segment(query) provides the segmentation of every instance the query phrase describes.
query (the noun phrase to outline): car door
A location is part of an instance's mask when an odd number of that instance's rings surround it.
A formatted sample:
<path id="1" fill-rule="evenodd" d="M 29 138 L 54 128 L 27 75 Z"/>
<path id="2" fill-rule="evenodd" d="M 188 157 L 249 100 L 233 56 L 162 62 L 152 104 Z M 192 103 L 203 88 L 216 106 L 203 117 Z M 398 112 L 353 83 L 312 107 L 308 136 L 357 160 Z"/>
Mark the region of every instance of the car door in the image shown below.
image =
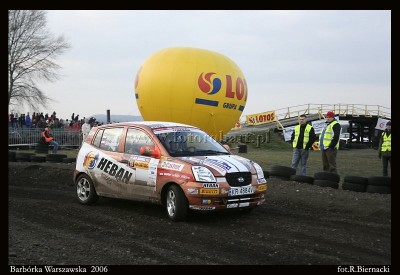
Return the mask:
<path id="1" fill-rule="evenodd" d="M 98 132 L 92 145 L 99 149 L 96 155 L 97 158 L 95 167 L 91 170 L 91 175 L 94 180 L 97 192 L 102 195 L 113 197 L 125 197 L 124 195 L 135 180 L 136 175 L 136 171 L 127 165 L 127 161 L 125 164 L 122 160 L 123 153 L 120 148 L 120 144 L 123 139 L 124 127 L 120 127 L 116 128 L 107 128 Z"/>
<path id="2" fill-rule="evenodd" d="M 127 192 L 126 196 L 142 199 L 147 199 L 155 196 L 156 186 L 157 168 L 159 161 L 150 151 L 155 149 L 156 147 L 155 143 L 150 135 L 141 129 L 135 128 L 128 128 L 125 139 L 124 160 L 127 160 L 129 167 L 135 170 L 135 180 L 132 185 L 128 186 Z"/>

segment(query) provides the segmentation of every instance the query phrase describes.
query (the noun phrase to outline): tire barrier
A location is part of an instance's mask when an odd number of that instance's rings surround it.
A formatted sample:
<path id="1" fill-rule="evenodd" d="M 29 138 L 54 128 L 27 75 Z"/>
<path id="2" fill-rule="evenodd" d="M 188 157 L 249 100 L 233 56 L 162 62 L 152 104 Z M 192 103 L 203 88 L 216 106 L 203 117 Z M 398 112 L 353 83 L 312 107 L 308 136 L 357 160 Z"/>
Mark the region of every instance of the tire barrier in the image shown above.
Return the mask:
<path id="1" fill-rule="evenodd" d="M 338 174 L 329 172 L 318 172 L 314 174 L 314 185 L 317 185 L 321 187 L 330 187 L 336 189 L 338 189 L 340 180 L 340 176 Z"/>
<path id="2" fill-rule="evenodd" d="M 19 162 L 30 162 L 30 159 L 31 155 L 34 155 L 34 153 L 22 152 L 16 152 L 15 157 L 16 161 Z"/>
<path id="3" fill-rule="evenodd" d="M 9 161 L 15 162 L 16 160 L 16 152 L 14 151 L 9 151 L 8 154 L 9 157 L 8 158 Z"/>
<path id="4" fill-rule="evenodd" d="M 313 184 L 314 182 L 314 178 L 309 176 L 297 175 L 291 175 L 290 180 L 295 181 L 300 183 L 304 183 Z"/>
<path id="5" fill-rule="evenodd" d="M 46 157 L 46 161 L 51 162 L 62 162 L 63 158 L 67 158 L 67 155 L 63 154 L 48 154 Z"/>
<path id="6" fill-rule="evenodd" d="M 314 181 L 317 180 L 326 180 L 338 183 L 340 182 L 340 176 L 338 174 L 330 172 L 318 172 L 314 174 Z"/>
<path id="7" fill-rule="evenodd" d="M 38 142 L 35 148 L 35 153 L 42 154 L 48 154 L 49 148 L 48 144 L 42 143 Z"/>
<path id="8" fill-rule="evenodd" d="M 268 178 L 272 179 L 276 178 L 284 181 L 290 181 L 290 178 L 282 176 L 269 175 L 271 176 Z"/>
<path id="9" fill-rule="evenodd" d="M 63 158 L 62 161 L 64 163 L 75 163 L 76 161 L 76 156 L 75 158 L 67 157 L 65 158 Z"/>
<path id="10" fill-rule="evenodd" d="M 320 180 L 314 179 L 314 185 L 316 185 L 322 187 L 330 187 L 334 189 L 338 189 L 339 185 L 339 183 L 337 182 L 332 181 L 328 180 L 324 180 L 318 179 Z"/>
<path id="11" fill-rule="evenodd" d="M 247 145 L 245 144 L 243 145 L 238 145 L 238 153 L 247 153 Z"/>
<path id="12" fill-rule="evenodd" d="M 290 178 L 291 176 L 296 174 L 296 170 L 290 167 L 278 165 L 272 165 L 269 173 L 270 177 L 277 177 L 286 180 L 290 180 Z"/>
<path id="13" fill-rule="evenodd" d="M 46 161 L 46 157 L 45 156 L 31 155 L 30 157 L 30 161 L 33 162 L 44 162 Z"/>
<path id="14" fill-rule="evenodd" d="M 375 176 L 368 178 L 368 184 L 366 188 L 366 192 L 371 193 L 390 194 L 391 194 L 391 177 Z"/>
<path id="15" fill-rule="evenodd" d="M 365 192 L 368 183 L 368 179 L 366 177 L 354 176 L 345 176 L 344 179 L 344 181 L 342 185 L 342 189 L 345 190 L 353 191 L 358 192 Z"/>

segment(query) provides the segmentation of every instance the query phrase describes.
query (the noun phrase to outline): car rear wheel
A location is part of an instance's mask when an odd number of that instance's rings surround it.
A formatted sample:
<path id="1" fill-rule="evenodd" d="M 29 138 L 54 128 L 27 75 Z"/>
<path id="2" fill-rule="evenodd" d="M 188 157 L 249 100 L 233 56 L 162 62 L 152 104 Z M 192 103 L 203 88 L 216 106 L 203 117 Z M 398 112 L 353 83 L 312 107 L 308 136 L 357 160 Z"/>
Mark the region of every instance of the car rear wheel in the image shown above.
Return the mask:
<path id="1" fill-rule="evenodd" d="M 89 205 L 94 203 L 98 200 L 98 196 L 96 192 L 95 188 L 91 179 L 88 175 L 84 174 L 82 174 L 77 178 L 76 183 L 76 190 L 78 199 L 81 204 Z"/>
<path id="2" fill-rule="evenodd" d="M 171 185 L 168 189 L 166 196 L 166 207 L 167 213 L 169 218 L 175 221 L 179 221 L 183 220 L 187 217 L 188 211 L 188 202 L 183 192 L 179 186 L 175 185 Z"/>

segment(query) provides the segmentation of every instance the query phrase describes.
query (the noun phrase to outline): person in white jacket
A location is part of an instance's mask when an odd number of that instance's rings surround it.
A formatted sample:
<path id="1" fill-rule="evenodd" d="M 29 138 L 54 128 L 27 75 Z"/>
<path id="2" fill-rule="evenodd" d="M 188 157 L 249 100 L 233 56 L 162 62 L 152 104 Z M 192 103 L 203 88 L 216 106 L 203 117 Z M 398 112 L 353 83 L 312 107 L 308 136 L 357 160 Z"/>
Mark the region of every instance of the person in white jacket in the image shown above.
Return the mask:
<path id="1" fill-rule="evenodd" d="M 86 139 L 86 138 L 88 135 L 91 129 L 91 125 L 89 123 L 89 118 L 88 120 L 86 117 L 85 122 L 81 127 L 81 129 L 83 137 L 82 144 Z"/>

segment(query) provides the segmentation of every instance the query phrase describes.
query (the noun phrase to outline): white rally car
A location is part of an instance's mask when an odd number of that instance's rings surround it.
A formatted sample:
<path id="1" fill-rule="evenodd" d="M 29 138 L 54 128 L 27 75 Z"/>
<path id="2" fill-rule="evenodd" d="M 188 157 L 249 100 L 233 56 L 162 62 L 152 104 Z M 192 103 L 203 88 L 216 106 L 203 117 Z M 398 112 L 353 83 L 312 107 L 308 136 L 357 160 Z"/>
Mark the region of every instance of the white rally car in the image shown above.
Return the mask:
<path id="1" fill-rule="evenodd" d="M 99 196 L 136 200 L 142 200 L 156 202 L 165 206 L 169 218 L 176 221 L 186 219 L 189 210 L 208 211 L 236 208 L 240 208 L 250 210 L 264 202 L 267 185 L 262 169 L 257 163 L 237 155 L 232 155 L 229 150 L 197 127 L 182 124 L 166 122 L 128 122 L 111 124 L 93 128 L 84 142 L 78 154 L 73 180 L 76 186 L 77 197 L 81 204 L 91 204 L 96 202 Z"/>

